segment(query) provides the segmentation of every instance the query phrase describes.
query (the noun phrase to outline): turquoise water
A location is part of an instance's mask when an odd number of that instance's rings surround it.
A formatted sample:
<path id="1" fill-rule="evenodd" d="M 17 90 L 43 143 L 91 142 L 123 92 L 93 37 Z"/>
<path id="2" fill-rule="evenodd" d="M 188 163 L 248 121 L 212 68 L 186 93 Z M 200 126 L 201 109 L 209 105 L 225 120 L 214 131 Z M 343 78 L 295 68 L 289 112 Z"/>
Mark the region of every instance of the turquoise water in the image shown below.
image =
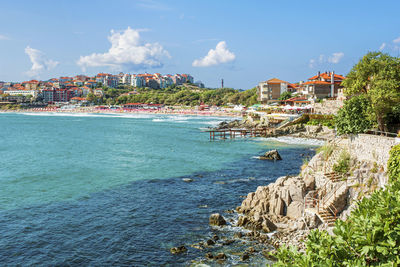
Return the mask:
<path id="1" fill-rule="evenodd" d="M 207 222 L 210 213 L 236 207 L 241 202 L 239 196 L 255 190 L 257 186 L 267 184 L 281 175 L 297 173 L 302 162 L 301 155 L 311 152 L 312 144 L 287 144 L 276 140 L 254 139 L 210 142 L 208 133 L 202 133 L 201 129 L 219 123 L 223 118 L 209 117 L 152 115 L 54 114 L 0 114 L 0 237 L 0 261 L 7 265 L 30 265 L 34 264 L 53 265 L 63 264 L 76 265 L 137 265 L 186 264 L 191 259 L 200 256 L 197 250 L 179 257 L 170 254 L 168 250 L 171 246 L 195 241 L 210 232 Z M 257 160 L 253 157 L 271 148 L 279 148 L 285 161 L 275 163 Z M 181 178 L 193 178 L 193 183 L 184 183 Z"/>

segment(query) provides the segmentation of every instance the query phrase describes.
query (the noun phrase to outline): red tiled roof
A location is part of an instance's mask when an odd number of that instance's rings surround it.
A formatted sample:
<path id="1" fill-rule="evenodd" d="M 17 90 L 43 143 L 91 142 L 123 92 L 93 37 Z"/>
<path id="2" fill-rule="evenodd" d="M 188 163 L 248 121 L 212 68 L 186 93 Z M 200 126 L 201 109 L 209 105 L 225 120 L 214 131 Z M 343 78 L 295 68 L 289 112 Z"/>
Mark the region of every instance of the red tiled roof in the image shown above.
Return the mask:
<path id="1" fill-rule="evenodd" d="M 314 80 L 319 78 L 320 77 L 321 77 L 325 79 L 331 79 L 331 74 L 326 72 L 325 73 L 321 73 L 318 77 L 318 75 L 316 75 L 308 79 L 309 80 Z M 334 75 L 334 79 L 341 79 L 341 80 L 345 79 L 345 77 L 341 75 L 335 74 Z"/>
<path id="2" fill-rule="evenodd" d="M 266 81 L 267 83 L 272 84 L 289 83 L 287 82 L 276 78 L 272 78 L 272 79 Z"/>
<path id="3" fill-rule="evenodd" d="M 315 84 L 325 84 L 330 85 L 331 83 L 330 82 L 322 81 L 309 81 L 307 82 L 306 82 L 302 85 Z"/>

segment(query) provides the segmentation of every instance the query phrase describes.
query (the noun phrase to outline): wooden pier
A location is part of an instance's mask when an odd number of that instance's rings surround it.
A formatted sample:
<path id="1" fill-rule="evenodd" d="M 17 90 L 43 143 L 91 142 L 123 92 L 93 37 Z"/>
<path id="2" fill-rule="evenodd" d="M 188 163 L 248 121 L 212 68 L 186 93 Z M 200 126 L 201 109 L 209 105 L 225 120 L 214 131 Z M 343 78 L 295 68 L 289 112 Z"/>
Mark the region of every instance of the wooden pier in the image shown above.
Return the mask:
<path id="1" fill-rule="evenodd" d="M 220 139 L 224 140 L 227 139 L 243 138 L 250 137 L 267 137 L 272 136 L 275 134 L 275 130 L 272 128 L 254 128 L 250 129 L 228 129 L 210 130 L 208 131 L 210 135 L 210 140 L 215 141 L 213 140 Z"/>

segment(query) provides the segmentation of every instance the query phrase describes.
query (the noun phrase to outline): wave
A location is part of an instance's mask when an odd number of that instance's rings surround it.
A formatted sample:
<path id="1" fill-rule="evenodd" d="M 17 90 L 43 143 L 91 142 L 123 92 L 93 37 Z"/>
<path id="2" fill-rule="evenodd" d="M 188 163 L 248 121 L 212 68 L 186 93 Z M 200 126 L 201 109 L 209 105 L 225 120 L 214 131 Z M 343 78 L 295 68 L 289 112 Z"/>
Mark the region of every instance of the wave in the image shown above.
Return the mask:
<path id="1" fill-rule="evenodd" d="M 276 137 L 260 138 L 257 140 L 262 141 L 270 141 L 284 143 L 288 144 L 301 145 L 320 146 L 324 145 L 325 141 L 321 140 L 308 138 L 290 137 L 286 136 L 281 136 L 283 137 Z"/>
<path id="2" fill-rule="evenodd" d="M 70 113 L 64 112 L 60 113 L 56 112 L 36 112 L 38 113 L 32 112 L 25 112 L 20 114 L 23 114 L 21 115 L 34 116 L 47 116 L 52 117 L 50 116 L 63 117 L 91 117 L 112 118 L 149 118 L 154 117 L 154 115 L 136 114 L 115 114 L 95 113 Z"/>

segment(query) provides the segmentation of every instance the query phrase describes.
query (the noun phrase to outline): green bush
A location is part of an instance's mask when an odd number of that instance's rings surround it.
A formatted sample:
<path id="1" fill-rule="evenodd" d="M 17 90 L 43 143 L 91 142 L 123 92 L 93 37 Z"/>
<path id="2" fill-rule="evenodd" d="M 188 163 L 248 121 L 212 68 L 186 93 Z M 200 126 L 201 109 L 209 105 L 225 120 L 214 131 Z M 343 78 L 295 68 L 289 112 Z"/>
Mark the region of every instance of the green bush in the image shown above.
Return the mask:
<path id="1" fill-rule="evenodd" d="M 316 126 L 317 125 L 326 126 L 330 128 L 335 128 L 335 120 L 333 115 L 312 114 L 305 114 L 307 116 L 305 119 L 301 120 L 301 123 L 305 123 L 307 125 L 312 125 Z"/>
<path id="2" fill-rule="evenodd" d="M 390 179 L 389 184 L 385 190 L 374 191 L 369 198 L 364 198 L 358 203 L 358 207 L 350 214 L 346 221 L 337 220 L 333 230 L 334 235 L 329 235 L 326 231 L 312 230 L 306 243 L 306 251 L 304 254 L 299 252 L 295 248 L 281 247 L 275 253 L 271 253 L 273 257 L 277 259 L 275 266 L 393 266 L 400 266 L 400 179 L 400 145 L 396 145 L 391 150 L 388 165 L 388 170 Z"/>
<path id="3" fill-rule="evenodd" d="M 325 231 L 313 230 L 308 237 L 305 254 L 300 253 L 294 248 L 281 247 L 273 256 L 277 258 L 276 266 L 398 266 L 400 260 L 400 184 L 396 183 L 383 190 L 374 192 L 370 198 L 364 198 L 359 204 L 358 208 L 352 212 L 347 221 L 338 220 L 335 224 L 333 237 Z"/>
<path id="4" fill-rule="evenodd" d="M 328 143 L 318 148 L 316 151 L 318 153 L 322 152 L 322 155 L 325 161 L 330 157 L 333 152 L 334 148 L 331 144 Z"/>
<path id="5" fill-rule="evenodd" d="M 355 134 L 364 132 L 372 127 L 372 123 L 369 118 L 369 114 L 371 109 L 371 104 L 368 98 L 363 95 L 353 97 L 345 102 L 344 106 L 338 111 L 338 115 L 335 121 L 338 134 Z"/>
<path id="6" fill-rule="evenodd" d="M 339 157 L 339 158 L 338 162 L 334 164 L 333 169 L 336 172 L 344 174 L 348 172 L 349 171 L 350 161 L 350 154 L 346 151 L 342 151 Z"/>
<path id="7" fill-rule="evenodd" d="M 389 180 L 392 181 L 400 181 L 400 144 L 397 144 L 391 149 L 390 153 L 390 157 L 388 161 L 388 170 Z"/>

